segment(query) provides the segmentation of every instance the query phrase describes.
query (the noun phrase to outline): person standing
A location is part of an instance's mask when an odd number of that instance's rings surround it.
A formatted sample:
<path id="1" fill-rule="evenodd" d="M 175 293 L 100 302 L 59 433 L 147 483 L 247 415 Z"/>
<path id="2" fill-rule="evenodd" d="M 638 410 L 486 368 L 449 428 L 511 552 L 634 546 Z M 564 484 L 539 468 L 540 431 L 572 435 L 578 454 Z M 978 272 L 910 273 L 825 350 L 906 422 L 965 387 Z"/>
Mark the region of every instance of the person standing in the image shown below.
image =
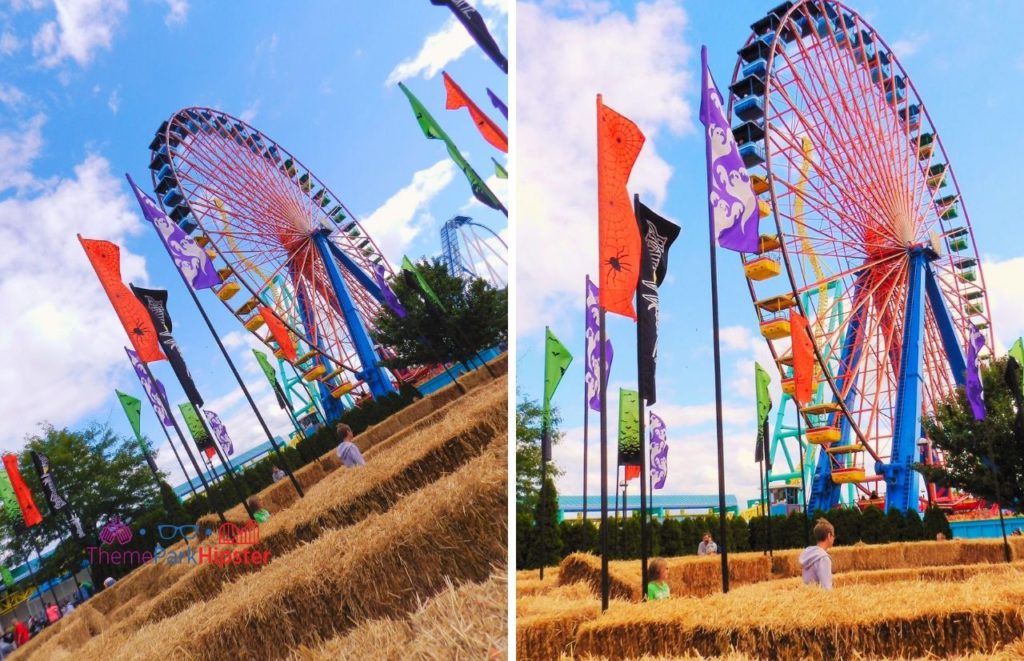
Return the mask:
<path id="1" fill-rule="evenodd" d="M 648 583 L 647 599 L 649 601 L 666 599 L 670 598 L 670 588 L 667 582 L 669 572 L 667 562 L 661 558 L 655 558 L 650 561 L 648 569 L 651 577 Z"/>
<path id="2" fill-rule="evenodd" d="M 816 544 L 805 549 L 798 558 L 803 571 L 803 580 L 805 585 L 818 585 L 826 589 L 832 589 L 832 566 L 831 559 L 827 551 L 833 546 L 835 539 L 834 526 L 824 518 L 817 521 L 813 530 L 813 534 Z"/>
<path id="3" fill-rule="evenodd" d="M 50 603 L 47 608 L 46 611 L 47 620 L 49 624 L 53 624 L 60 619 L 60 612 L 58 606 L 54 603 Z"/>
<path id="4" fill-rule="evenodd" d="M 342 423 L 338 423 L 336 427 L 337 433 L 342 440 L 338 446 L 336 452 L 346 468 L 365 465 L 365 461 L 359 449 L 353 442 L 354 434 L 351 428 L 346 424 Z"/>
<path id="5" fill-rule="evenodd" d="M 25 644 L 30 640 L 30 636 L 29 629 L 23 621 L 19 620 L 15 623 L 14 630 L 14 642 L 16 647 L 20 647 Z"/>
<path id="6" fill-rule="evenodd" d="M 717 545 L 714 541 L 710 532 L 705 532 L 702 540 L 698 547 L 698 556 L 704 556 L 716 554 L 718 553 L 718 549 Z"/>

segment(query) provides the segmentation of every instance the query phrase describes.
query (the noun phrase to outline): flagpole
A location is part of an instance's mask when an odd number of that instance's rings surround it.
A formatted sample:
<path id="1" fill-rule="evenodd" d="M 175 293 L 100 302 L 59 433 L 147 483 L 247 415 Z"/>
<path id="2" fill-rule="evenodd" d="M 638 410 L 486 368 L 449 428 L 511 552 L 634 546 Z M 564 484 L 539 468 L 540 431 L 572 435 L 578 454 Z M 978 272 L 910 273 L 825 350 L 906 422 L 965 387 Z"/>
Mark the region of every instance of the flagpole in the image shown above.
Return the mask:
<path id="1" fill-rule="evenodd" d="M 610 581 L 609 576 L 609 562 L 608 497 L 607 470 L 608 466 L 607 447 L 606 358 L 606 338 L 605 323 L 606 313 L 604 307 L 599 306 L 599 380 L 600 410 L 600 457 L 601 479 L 601 512 L 600 527 L 601 587 L 602 611 L 607 611 L 609 604 Z"/>
<path id="2" fill-rule="evenodd" d="M 40 571 L 43 567 L 43 559 L 38 544 L 30 532 L 29 537 L 33 547 L 36 551 L 39 561 Z M 48 588 L 54 600 L 54 604 L 58 604 L 59 600 L 54 589 L 52 580 L 48 580 Z"/>
<path id="3" fill-rule="evenodd" d="M 643 371 L 643 357 L 640 352 L 643 321 L 647 315 L 640 314 L 641 303 L 641 292 L 638 285 L 635 294 L 637 313 L 636 333 L 637 343 L 637 382 L 638 404 L 638 430 L 640 450 L 640 480 L 641 570 L 642 588 L 641 601 L 646 601 L 648 584 L 648 559 L 647 552 L 649 540 L 649 533 L 647 517 L 647 483 L 648 473 L 646 428 L 645 421 L 645 390 L 641 378 Z M 633 200 L 634 218 L 639 222 L 638 210 L 639 196 L 635 194 Z M 656 274 L 651 273 L 651 278 L 656 281 Z"/>
<path id="4" fill-rule="evenodd" d="M 167 413 L 189 459 L 194 468 L 208 498 L 209 498 L 210 486 L 206 480 L 202 470 L 199 465 L 185 440 L 183 433 L 164 394 L 154 387 L 158 392 L 157 396 L 162 399 Z M 155 383 L 155 379 L 152 374 L 148 364 L 140 359 L 138 364 L 142 365 L 150 381 Z M 226 517 L 219 507 L 214 507 L 222 523 L 227 523 Z"/>
<path id="5" fill-rule="evenodd" d="M 172 441 L 169 433 L 166 428 L 159 419 L 157 415 L 159 425 L 164 432 L 167 440 L 177 460 L 190 489 L 194 497 L 198 497 L 198 492 L 196 491 L 191 478 L 189 477 L 184 465 L 178 452 Z M 168 415 L 173 418 L 173 415 L 168 411 Z M 155 407 L 153 412 L 156 413 Z"/>
<path id="6" fill-rule="evenodd" d="M 810 514 L 807 500 L 806 485 L 805 456 L 802 433 L 802 416 L 800 412 L 800 402 L 795 399 L 797 407 L 797 434 L 799 453 L 801 481 L 801 488 L 803 505 L 804 521 L 805 538 L 807 546 L 810 546 L 810 531 L 809 520 Z"/>
<path id="7" fill-rule="evenodd" d="M 541 552 L 540 565 L 540 579 L 543 580 L 544 576 L 544 569 L 546 562 L 546 541 L 544 531 L 546 503 L 545 501 L 546 489 L 546 467 L 547 463 L 544 449 L 548 442 L 548 426 L 547 415 L 545 412 L 542 424 L 541 457 L 541 476 L 540 499 L 538 510 L 538 529 Z"/>
<path id="8" fill-rule="evenodd" d="M 620 518 L 619 500 L 620 470 L 621 466 L 617 461 L 616 465 L 615 488 L 615 496 L 614 517 L 616 521 Z"/>
<path id="9" fill-rule="evenodd" d="M 999 501 L 1001 497 L 1001 485 L 998 468 L 996 463 L 993 444 L 991 438 L 989 440 L 989 456 L 991 457 L 992 471 L 996 489 L 996 505 L 999 511 L 1000 526 L 1003 540 L 1004 557 L 1007 563 L 1011 563 L 1011 554 L 1006 533 L 1004 517 L 1002 505 Z"/>
<path id="10" fill-rule="evenodd" d="M 584 414 L 583 437 L 584 444 L 583 463 L 583 520 L 585 525 L 587 518 L 587 491 L 588 469 L 588 447 L 589 425 L 589 396 L 587 380 L 586 376 L 588 372 L 587 364 L 589 364 L 590 357 L 587 351 L 586 332 L 586 326 L 585 324 L 584 343 L 584 380 L 583 384 L 584 400 Z M 588 282 L 589 276 L 585 277 L 585 317 L 589 320 L 589 316 L 590 312 L 589 307 L 586 303 L 589 292 Z"/>
<path id="11" fill-rule="evenodd" d="M 763 457 L 758 463 L 759 467 L 759 489 L 761 512 L 763 516 L 767 516 L 766 493 L 765 484 L 766 486 Z M 763 555 L 767 555 L 767 544 L 763 550 Z"/>
<path id="12" fill-rule="evenodd" d="M 232 470 L 228 470 L 229 464 L 225 454 L 219 443 L 211 432 L 203 414 L 195 406 L 197 415 L 205 431 L 211 442 L 215 452 L 225 470 L 227 478 L 250 519 L 254 520 L 254 512 L 250 506 L 245 491 L 240 485 Z M 215 476 L 216 472 L 213 468 L 212 459 L 207 454 L 208 462 L 211 466 L 211 474 Z"/>

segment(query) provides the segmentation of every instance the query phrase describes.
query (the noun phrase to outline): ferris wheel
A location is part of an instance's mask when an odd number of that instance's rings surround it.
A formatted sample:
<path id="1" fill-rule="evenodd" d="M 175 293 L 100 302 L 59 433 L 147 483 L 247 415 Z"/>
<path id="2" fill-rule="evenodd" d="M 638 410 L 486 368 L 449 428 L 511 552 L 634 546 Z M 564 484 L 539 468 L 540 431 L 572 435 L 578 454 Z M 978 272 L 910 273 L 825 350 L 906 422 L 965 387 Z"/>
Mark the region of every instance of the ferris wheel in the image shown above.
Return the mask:
<path id="1" fill-rule="evenodd" d="M 918 477 L 910 465 L 938 459 L 922 436 L 921 418 L 966 379 L 965 345 L 974 327 L 985 336 L 987 348 L 994 345 L 984 280 L 971 226 L 949 159 L 924 104 L 892 50 L 864 19 L 837 1 L 805 0 L 783 3 L 752 24 L 752 33 L 740 51 L 729 92 L 733 131 L 757 193 L 762 217 L 772 216 L 775 227 L 761 238 L 760 253 L 743 255 L 743 266 L 761 329 L 779 369 L 784 395 L 778 421 L 793 392 L 789 314 L 797 311 L 809 320 L 816 358 L 814 402 L 797 410 L 803 432 L 778 424 L 771 446 L 776 480 L 801 476 L 813 485 L 807 511 L 828 510 L 840 502 L 842 486 L 885 499 L 886 508 L 917 509 L 919 496 Z M 797 442 L 807 449 L 810 461 L 794 465 Z"/>
<path id="2" fill-rule="evenodd" d="M 289 361 L 305 382 L 319 391 L 319 399 L 329 419 L 335 419 L 353 399 L 382 396 L 395 391 L 391 374 L 380 366 L 382 348 L 372 343 L 372 322 L 380 308 L 383 296 L 373 276 L 375 270 L 389 277 L 394 272 L 371 237 L 334 193 L 282 146 L 243 121 L 214 109 L 191 106 L 175 113 L 161 125 L 150 146 L 153 184 L 164 210 L 217 262 L 223 283 L 216 291 L 218 297 L 239 321 L 283 360 L 287 354 L 275 339 L 260 308 L 267 306 L 284 326 L 298 352 Z"/>

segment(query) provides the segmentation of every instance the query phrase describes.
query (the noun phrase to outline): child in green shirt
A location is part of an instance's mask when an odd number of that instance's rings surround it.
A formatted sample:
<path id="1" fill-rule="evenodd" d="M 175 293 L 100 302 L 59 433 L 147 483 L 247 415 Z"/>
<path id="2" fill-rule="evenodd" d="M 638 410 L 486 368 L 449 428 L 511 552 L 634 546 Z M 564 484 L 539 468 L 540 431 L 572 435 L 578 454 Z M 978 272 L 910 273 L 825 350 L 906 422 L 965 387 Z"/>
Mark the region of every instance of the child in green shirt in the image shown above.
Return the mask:
<path id="1" fill-rule="evenodd" d="M 670 589 L 667 581 L 669 573 L 667 563 L 664 559 L 656 558 L 650 561 L 648 568 L 650 578 L 648 582 L 647 593 L 647 599 L 650 601 L 670 598 Z"/>
<path id="2" fill-rule="evenodd" d="M 267 522 L 270 517 L 269 511 L 262 507 L 261 504 L 257 498 L 254 497 L 249 499 L 248 504 L 253 513 L 253 517 L 256 522 L 260 524 Z"/>

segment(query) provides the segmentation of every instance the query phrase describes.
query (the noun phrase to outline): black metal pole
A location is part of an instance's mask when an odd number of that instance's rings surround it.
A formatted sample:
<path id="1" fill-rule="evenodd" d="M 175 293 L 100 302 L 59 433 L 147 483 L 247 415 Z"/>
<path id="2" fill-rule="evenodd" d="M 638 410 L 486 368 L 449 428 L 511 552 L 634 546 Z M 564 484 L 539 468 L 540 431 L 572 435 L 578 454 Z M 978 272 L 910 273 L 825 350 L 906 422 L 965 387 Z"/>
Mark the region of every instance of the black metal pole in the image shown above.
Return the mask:
<path id="1" fill-rule="evenodd" d="M 599 355 L 600 434 L 601 502 L 600 536 L 601 572 L 601 589 L 602 611 L 607 611 L 609 604 L 609 594 L 610 588 L 608 556 L 609 548 L 607 476 L 608 459 L 607 454 L 607 420 L 606 355 L 605 308 L 599 307 Z"/>
<path id="2" fill-rule="evenodd" d="M 162 397 L 165 408 L 175 430 L 182 444 L 184 449 L 190 460 L 205 491 L 209 498 L 210 486 L 205 477 L 188 444 L 168 402 L 165 396 L 157 395 Z M 147 363 L 140 360 L 140 363 L 144 368 L 151 382 L 155 380 Z M 223 512 L 219 507 L 214 507 L 222 524 L 227 522 Z"/>
<path id="3" fill-rule="evenodd" d="M 1007 563 L 1011 563 L 1011 553 L 1006 533 L 1004 516 L 1002 506 L 1000 502 L 1001 496 L 1001 483 L 998 468 L 995 462 L 994 448 L 991 439 L 989 439 L 989 453 L 992 460 L 992 469 L 996 490 L 996 505 L 999 511 L 1000 526 L 1003 540 L 1004 556 Z"/>
<path id="4" fill-rule="evenodd" d="M 546 563 L 546 543 L 544 531 L 546 508 L 545 496 L 546 494 L 546 467 L 547 463 L 544 450 L 547 442 L 548 426 L 546 418 L 542 423 L 541 462 L 541 476 L 540 499 L 538 510 L 538 526 L 539 542 L 541 551 L 540 574 L 540 579 L 543 580 L 544 576 L 544 567 Z"/>
<path id="5" fill-rule="evenodd" d="M 588 463 L 588 444 L 589 412 L 589 404 L 587 386 L 585 377 L 584 382 L 584 414 L 583 437 L 583 519 L 586 523 L 587 517 L 588 506 L 587 497 Z M 585 360 L 589 360 L 589 356 L 585 356 Z"/>
<path id="6" fill-rule="evenodd" d="M 642 589 L 642 600 L 646 600 L 648 580 L 648 554 L 649 532 L 647 517 L 648 513 L 647 506 L 647 445 L 645 437 L 645 418 L 644 397 L 639 396 L 639 430 L 641 455 L 640 494 L 641 540 L 641 567 Z"/>
<path id="7" fill-rule="evenodd" d="M 198 495 L 191 478 L 190 478 L 178 452 L 172 441 L 171 437 L 165 426 L 158 420 L 158 424 L 164 432 L 167 440 L 181 469 L 189 487 L 194 497 Z M 168 415 L 174 417 L 169 410 L 168 409 Z"/>
<path id="8" fill-rule="evenodd" d="M 797 404 L 797 434 L 799 454 L 800 470 L 800 476 L 805 536 L 806 545 L 810 547 L 810 533 L 809 518 L 811 514 L 807 500 L 806 483 L 805 452 L 804 452 L 802 432 L 802 415 L 799 410 L 800 406 L 799 401 L 793 399 Z"/>
<path id="9" fill-rule="evenodd" d="M 304 492 L 287 463 L 278 445 L 244 382 L 240 376 L 234 363 L 213 326 L 195 291 L 179 269 L 179 275 L 208 328 L 244 395 L 260 424 L 273 449 L 284 465 L 283 467 L 300 498 L 304 498 Z M 224 458 L 218 447 L 218 454 L 223 462 Z"/>
<path id="10" fill-rule="evenodd" d="M 719 501 L 721 566 L 723 592 L 727 593 L 729 589 L 728 555 L 724 463 L 724 438 L 722 412 L 722 396 L 718 298 L 716 246 L 716 238 L 714 234 L 714 224 L 712 220 L 709 224 L 709 244 L 711 277 L 714 373 L 715 382 L 717 452 Z"/>
<path id="11" fill-rule="evenodd" d="M 206 421 L 201 413 L 197 410 L 197 414 L 201 423 L 203 426 L 215 452 L 220 460 L 230 483 L 250 519 L 254 520 L 254 513 L 248 502 L 246 492 L 242 488 L 233 472 L 229 467 L 230 465 L 219 443 L 210 431 Z M 213 467 L 212 460 L 207 454 L 208 462 L 211 467 L 211 474 L 215 476 L 216 472 Z"/>
<path id="12" fill-rule="evenodd" d="M 38 545 L 35 539 L 30 535 L 30 539 L 39 559 L 40 570 L 42 570 L 43 566 L 43 559 Z M 59 600 L 54 589 L 52 580 L 48 580 L 48 588 L 54 600 L 54 604 L 59 604 Z"/>
<path id="13" fill-rule="evenodd" d="M 767 516 L 768 511 L 766 501 L 766 484 L 763 459 L 758 462 L 759 468 L 759 484 L 761 512 L 763 516 Z M 767 555 L 767 543 L 763 550 L 763 555 Z"/>
<path id="14" fill-rule="evenodd" d="M 620 471 L 621 465 L 617 463 L 616 465 L 615 488 L 614 520 L 618 521 L 620 517 L 620 510 L 619 505 L 620 501 L 619 490 L 621 484 L 620 479 Z"/>
<path id="15" fill-rule="evenodd" d="M 771 510 L 771 499 L 769 475 L 771 470 L 770 457 L 765 469 L 764 479 L 765 483 L 766 505 L 767 521 L 768 549 L 769 557 L 773 557 L 772 517 Z M 766 448 L 766 457 L 769 457 Z"/>

